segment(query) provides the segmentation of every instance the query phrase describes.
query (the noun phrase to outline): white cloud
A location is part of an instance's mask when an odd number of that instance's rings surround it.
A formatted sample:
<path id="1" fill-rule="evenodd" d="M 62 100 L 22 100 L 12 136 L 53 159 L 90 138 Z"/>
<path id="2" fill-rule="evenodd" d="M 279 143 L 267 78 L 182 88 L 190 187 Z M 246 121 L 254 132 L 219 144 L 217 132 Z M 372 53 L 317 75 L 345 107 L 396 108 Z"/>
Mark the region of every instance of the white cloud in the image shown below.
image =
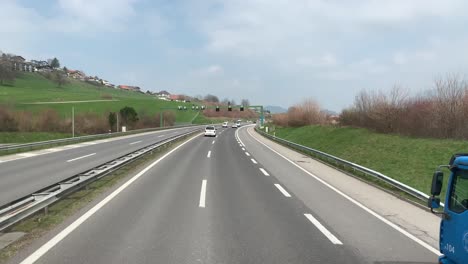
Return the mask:
<path id="1" fill-rule="evenodd" d="M 300 65 L 301 66 L 308 66 L 322 68 L 326 68 L 336 66 L 338 63 L 337 59 L 335 55 L 330 53 L 327 53 L 317 58 L 304 57 L 300 57 L 296 59 L 296 64 Z"/>
<path id="2" fill-rule="evenodd" d="M 218 65 L 209 65 L 211 66 L 201 68 L 196 70 L 191 73 L 198 76 L 218 76 L 222 74 L 223 74 L 224 70 L 222 66 Z"/>
<path id="3" fill-rule="evenodd" d="M 403 65 L 407 63 L 408 61 L 407 56 L 402 52 L 398 52 L 393 55 L 393 63 L 397 65 Z"/>
<path id="4" fill-rule="evenodd" d="M 130 18 L 134 16 L 136 12 L 133 6 L 137 0 L 58 0 L 58 7 L 59 5 L 61 15 L 53 22 L 57 28 L 80 31 L 85 30 L 89 30 L 104 29 L 108 31 L 119 31 L 123 29 Z M 66 27 L 60 27 L 62 22 Z"/>

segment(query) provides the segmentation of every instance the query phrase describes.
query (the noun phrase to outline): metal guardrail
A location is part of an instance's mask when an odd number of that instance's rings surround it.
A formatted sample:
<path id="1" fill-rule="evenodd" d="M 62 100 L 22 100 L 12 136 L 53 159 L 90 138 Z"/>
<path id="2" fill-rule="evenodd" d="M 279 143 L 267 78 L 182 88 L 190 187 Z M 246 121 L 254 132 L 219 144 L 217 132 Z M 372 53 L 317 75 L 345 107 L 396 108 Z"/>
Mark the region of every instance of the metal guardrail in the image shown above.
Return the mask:
<path id="1" fill-rule="evenodd" d="M 305 153 L 309 153 L 324 158 L 329 161 L 333 161 L 336 165 L 340 164 L 351 168 L 356 171 L 360 172 L 383 181 L 388 184 L 413 197 L 424 202 L 427 202 L 429 195 L 407 185 L 396 180 L 381 173 L 357 164 L 351 162 L 334 156 L 324 152 L 305 146 L 268 134 L 255 127 L 255 130 L 262 135 L 274 141 Z"/>
<path id="2" fill-rule="evenodd" d="M 12 144 L 0 146 L 0 151 L 6 151 L 22 149 L 55 144 L 76 142 L 84 140 L 105 138 L 112 137 L 135 134 L 140 133 L 155 131 L 178 128 L 191 127 L 201 126 L 199 125 L 183 125 L 179 126 L 163 127 L 133 130 L 125 132 L 119 132 L 99 134 L 68 138 L 60 139 L 44 141 L 36 142 L 21 144 Z"/>
<path id="3" fill-rule="evenodd" d="M 152 151 L 157 148 L 189 135 L 201 131 L 197 129 L 189 132 L 173 136 L 140 149 L 98 166 L 94 168 L 78 174 L 19 199 L 16 200 L 0 207 L 0 232 L 14 224 L 39 211 L 44 209 L 47 211 L 48 207 L 62 198 L 103 177 L 128 163 L 141 157 L 145 154 Z"/>

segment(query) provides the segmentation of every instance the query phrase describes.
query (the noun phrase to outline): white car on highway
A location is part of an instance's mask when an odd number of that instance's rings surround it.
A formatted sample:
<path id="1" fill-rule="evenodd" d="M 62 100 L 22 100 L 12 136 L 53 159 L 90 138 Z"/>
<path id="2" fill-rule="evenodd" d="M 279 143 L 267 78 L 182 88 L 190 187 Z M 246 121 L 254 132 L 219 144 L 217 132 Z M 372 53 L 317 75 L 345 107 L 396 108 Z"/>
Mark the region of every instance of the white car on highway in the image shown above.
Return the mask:
<path id="1" fill-rule="evenodd" d="M 224 122 L 222 125 L 223 128 L 227 128 L 228 126 L 228 122 Z"/>
<path id="2" fill-rule="evenodd" d="M 205 129 L 204 136 L 209 136 L 216 137 L 216 128 L 213 126 L 206 126 Z"/>
<path id="3" fill-rule="evenodd" d="M 237 123 L 233 123 L 232 126 L 232 128 L 237 128 L 238 126 L 238 124 Z"/>

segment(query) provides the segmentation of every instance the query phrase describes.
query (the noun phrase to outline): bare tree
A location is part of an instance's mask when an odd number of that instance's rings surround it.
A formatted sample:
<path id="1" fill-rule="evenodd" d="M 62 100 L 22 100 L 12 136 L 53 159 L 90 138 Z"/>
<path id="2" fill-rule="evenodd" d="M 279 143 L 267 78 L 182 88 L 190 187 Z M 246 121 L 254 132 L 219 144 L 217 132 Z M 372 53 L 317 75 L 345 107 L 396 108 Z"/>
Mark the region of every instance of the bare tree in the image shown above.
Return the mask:
<path id="1" fill-rule="evenodd" d="M 218 97 L 214 95 L 208 94 L 204 97 L 205 102 L 206 101 L 209 102 L 218 103 L 219 101 Z"/>
<path id="2" fill-rule="evenodd" d="M 229 105 L 231 103 L 229 99 L 228 98 L 224 98 L 221 102 L 221 104 L 225 105 Z"/>
<path id="3" fill-rule="evenodd" d="M 15 79 L 15 74 L 12 69 L 12 65 L 7 59 L 2 56 L 2 58 L 0 58 L 0 84 L 2 85 L 6 82 L 13 82 Z"/>
<path id="4" fill-rule="evenodd" d="M 250 103 L 248 99 L 242 99 L 241 101 L 241 105 L 245 106 L 246 107 L 250 106 Z"/>
<path id="5" fill-rule="evenodd" d="M 52 77 L 54 82 L 57 83 L 58 87 L 62 87 L 64 85 L 68 83 L 68 81 L 67 77 L 64 73 L 59 71 L 54 71 Z"/>

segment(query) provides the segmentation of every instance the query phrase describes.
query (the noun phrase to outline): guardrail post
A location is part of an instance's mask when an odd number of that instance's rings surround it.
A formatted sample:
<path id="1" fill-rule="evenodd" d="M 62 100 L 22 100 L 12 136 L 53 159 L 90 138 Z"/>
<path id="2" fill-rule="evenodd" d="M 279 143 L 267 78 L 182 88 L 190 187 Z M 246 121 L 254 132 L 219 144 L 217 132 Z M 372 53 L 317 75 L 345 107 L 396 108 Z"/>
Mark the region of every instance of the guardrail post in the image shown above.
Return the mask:
<path id="1" fill-rule="evenodd" d="M 44 209 L 44 213 L 47 217 L 49 211 L 48 208 L 50 206 L 45 206 Z"/>

